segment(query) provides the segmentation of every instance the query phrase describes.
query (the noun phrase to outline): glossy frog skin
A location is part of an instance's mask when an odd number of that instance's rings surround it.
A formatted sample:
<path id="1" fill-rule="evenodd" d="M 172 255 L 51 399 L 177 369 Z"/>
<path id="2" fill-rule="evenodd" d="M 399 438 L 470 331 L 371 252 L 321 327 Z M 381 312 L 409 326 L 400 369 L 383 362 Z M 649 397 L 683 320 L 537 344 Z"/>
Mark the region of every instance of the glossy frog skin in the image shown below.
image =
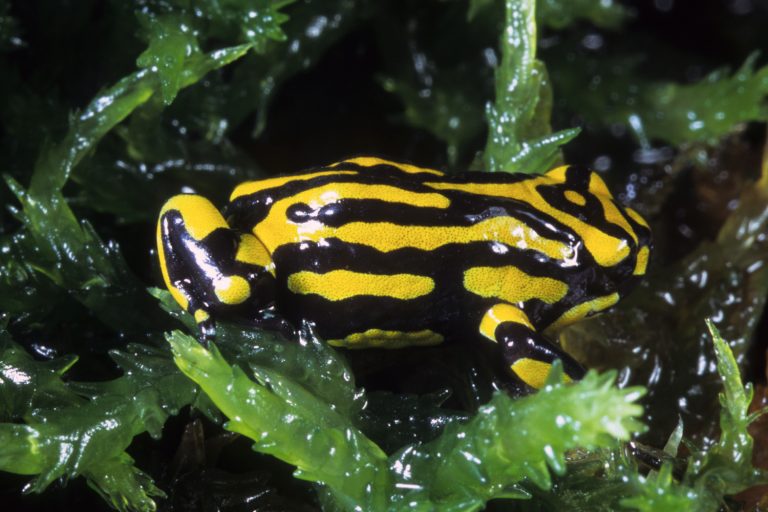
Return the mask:
<path id="1" fill-rule="evenodd" d="M 584 369 L 571 357 L 547 339 L 564 326 L 616 304 L 645 272 L 650 250 L 650 230 L 641 215 L 616 203 L 600 176 L 580 167 L 559 167 L 543 175 L 469 172 L 455 175 L 364 156 L 299 174 L 243 183 L 234 190 L 222 214 L 207 199 L 196 195 L 177 195 L 167 202 L 160 213 L 157 232 L 158 253 L 166 285 L 180 305 L 194 316 L 205 336 L 213 335 L 213 320 L 222 318 L 264 326 L 281 319 L 296 327 L 305 319 L 315 324 L 316 332 L 332 345 L 351 348 L 433 345 L 446 341 L 485 344 L 495 350 L 509 375 L 534 389 L 542 386 L 553 360 L 562 359 L 568 380 L 581 378 Z"/>

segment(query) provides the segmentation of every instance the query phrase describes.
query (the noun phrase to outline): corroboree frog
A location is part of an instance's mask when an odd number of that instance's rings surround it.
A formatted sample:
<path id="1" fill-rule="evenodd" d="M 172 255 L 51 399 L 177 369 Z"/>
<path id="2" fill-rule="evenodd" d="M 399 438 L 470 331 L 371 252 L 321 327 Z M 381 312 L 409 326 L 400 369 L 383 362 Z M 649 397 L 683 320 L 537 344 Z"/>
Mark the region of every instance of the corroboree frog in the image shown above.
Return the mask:
<path id="1" fill-rule="evenodd" d="M 577 166 L 559 167 L 543 175 L 470 172 L 455 174 L 362 156 L 299 174 L 247 182 L 236 187 L 222 213 L 202 196 L 189 194 L 172 197 L 161 210 L 157 230 L 159 260 L 166 285 L 178 303 L 195 317 L 204 336 L 212 337 L 215 318 L 258 324 L 277 317 L 296 327 L 305 320 L 315 324 L 316 332 L 332 345 L 349 348 L 424 346 L 450 341 L 492 344 L 509 375 L 533 388 L 542 387 L 553 360 L 562 359 L 567 379 L 581 378 L 583 367 L 549 339 L 563 326 L 615 305 L 645 273 L 650 251 L 650 229 L 639 213 L 618 204 L 598 174 Z"/>

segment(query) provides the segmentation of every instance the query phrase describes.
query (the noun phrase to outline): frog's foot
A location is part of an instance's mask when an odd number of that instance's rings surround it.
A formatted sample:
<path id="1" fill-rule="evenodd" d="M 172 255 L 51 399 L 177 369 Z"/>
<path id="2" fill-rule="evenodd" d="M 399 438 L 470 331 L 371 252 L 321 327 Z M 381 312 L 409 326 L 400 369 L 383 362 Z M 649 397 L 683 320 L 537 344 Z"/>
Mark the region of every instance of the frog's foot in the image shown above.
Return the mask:
<path id="1" fill-rule="evenodd" d="M 198 330 L 198 334 L 197 338 L 200 344 L 204 346 L 205 348 L 209 348 L 210 343 L 215 341 L 216 337 L 216 327 L 215 322 L 209 318 L 205 320 L 197 323 Z"/>
<path id="2" fill-rule="evenodd" d="M 179 304 L 193 316 L 199 327 L 201 340 L 211 340 L 214 335 L 214 320 L 220 318 L 244 320 L 253 312 L 261 309 L 274 300 L 274 277 L 270 272 L 271 260 L 265 248 L 255 236 L 245 233 L 239 233 L 230 228 L 221 214 L 210 201 L 201 196 L 188 194 L 172 197 L 161 210 L 157 228 L 157 244 L 162 273 L 168 289 Z"/>
<path id="3" fill-rule="evenodd" d="M 490 308 L 484 315 L 480 324 L 480 334 L 498 344 L 507 364 L 507 371 L 530 387 L 537 389 L 543 388 L 553 362 L 558 358 L 562 361 L 565 374 L 565 380 L 569 381 L 581 379 L 585 373 L 582 366 L 564 351 L 537 332 L 524 312 L 519 308 L 510 304 L 500 303 Z"/>
<path id="4" fill-rule="evenodd" d="M 299 340 L 298 330 L 288 321 L 276 312 L 274 305 L 260 311 L 250 324 L 255 327 L 280 334 L 284 338 L 288 340 Z"/>

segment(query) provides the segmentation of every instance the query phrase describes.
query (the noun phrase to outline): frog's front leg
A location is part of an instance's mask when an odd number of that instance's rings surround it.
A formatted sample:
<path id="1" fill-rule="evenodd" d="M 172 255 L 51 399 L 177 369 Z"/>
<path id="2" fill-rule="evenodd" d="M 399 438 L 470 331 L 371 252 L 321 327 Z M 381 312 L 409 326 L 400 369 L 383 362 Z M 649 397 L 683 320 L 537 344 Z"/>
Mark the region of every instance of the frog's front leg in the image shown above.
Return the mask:
<path id="1" fill-rule="evenodd" d="M 214 318 L 228 318 L 250 322 L 257 322 L 260 312 L 266 311 L 274 301 L 275 282 L 271 257 L 262 243 L 250 233 L 240 233 L 231 229 L 219 211 L 206 198 L 196 195 L 186 194 L 173 197 L 165 204 L 160 213 L 157 229 L 157 245 L 160 264 L 164 279 L 169 291 L 177 302 L 194 317 L 200 329 L 204 341 L 214 336 Z"/>
<path id="2" fill-rule="evenodd" d="M 497 344 L 505 360 L 507 371 L 530 387 L 539 389 L 543 387 L 554 359 L 562 360 L 566 380 L 578 380 L 584 376 L 584 368 L 568 354 L 537 332 L 523 310 L 511 304 L 499 303 L 487 310 L 482 318 L 479 329 L 481 334 Z"/>

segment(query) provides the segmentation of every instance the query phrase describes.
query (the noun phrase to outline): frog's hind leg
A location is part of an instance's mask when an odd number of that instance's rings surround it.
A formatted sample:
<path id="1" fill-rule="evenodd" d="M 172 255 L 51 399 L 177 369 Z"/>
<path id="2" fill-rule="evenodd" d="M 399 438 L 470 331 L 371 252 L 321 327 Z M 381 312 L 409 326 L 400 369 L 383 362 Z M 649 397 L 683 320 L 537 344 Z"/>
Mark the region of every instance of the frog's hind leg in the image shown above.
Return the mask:
<path id="1" fill-rule="evenodd" d="M 497 344 L 504 358 L 507 372 L 534 389 L 539 389 L 543 387 L 553 362 L 557 359 L 562 360 L 566 381 L 577 380 L 583 377 L 584 371 L 582 366 L 563 350 L 536 332 L 524 311 L 513 305 L 505 303 L 499 303 L 487 310 L 481 320 L 479 330 L 482 335 Z"/>
<path id="2" fill-rule="evenodd" d="M 159 260 L 165 283 L 176 301 L 194 317 L 201 331 L 201 337 L 205 340 L 213 337 L 213 316 L 238 316 L 244 312 L 257 311 L 274 299 L 274 279 L 270 272 L 271 258 L 262 244 L 253 235 L 232 230 L 216 207 L 202 196 L 186 194 L 172 197 L 161 210 L 157 227 L 157 244 Z"/>

